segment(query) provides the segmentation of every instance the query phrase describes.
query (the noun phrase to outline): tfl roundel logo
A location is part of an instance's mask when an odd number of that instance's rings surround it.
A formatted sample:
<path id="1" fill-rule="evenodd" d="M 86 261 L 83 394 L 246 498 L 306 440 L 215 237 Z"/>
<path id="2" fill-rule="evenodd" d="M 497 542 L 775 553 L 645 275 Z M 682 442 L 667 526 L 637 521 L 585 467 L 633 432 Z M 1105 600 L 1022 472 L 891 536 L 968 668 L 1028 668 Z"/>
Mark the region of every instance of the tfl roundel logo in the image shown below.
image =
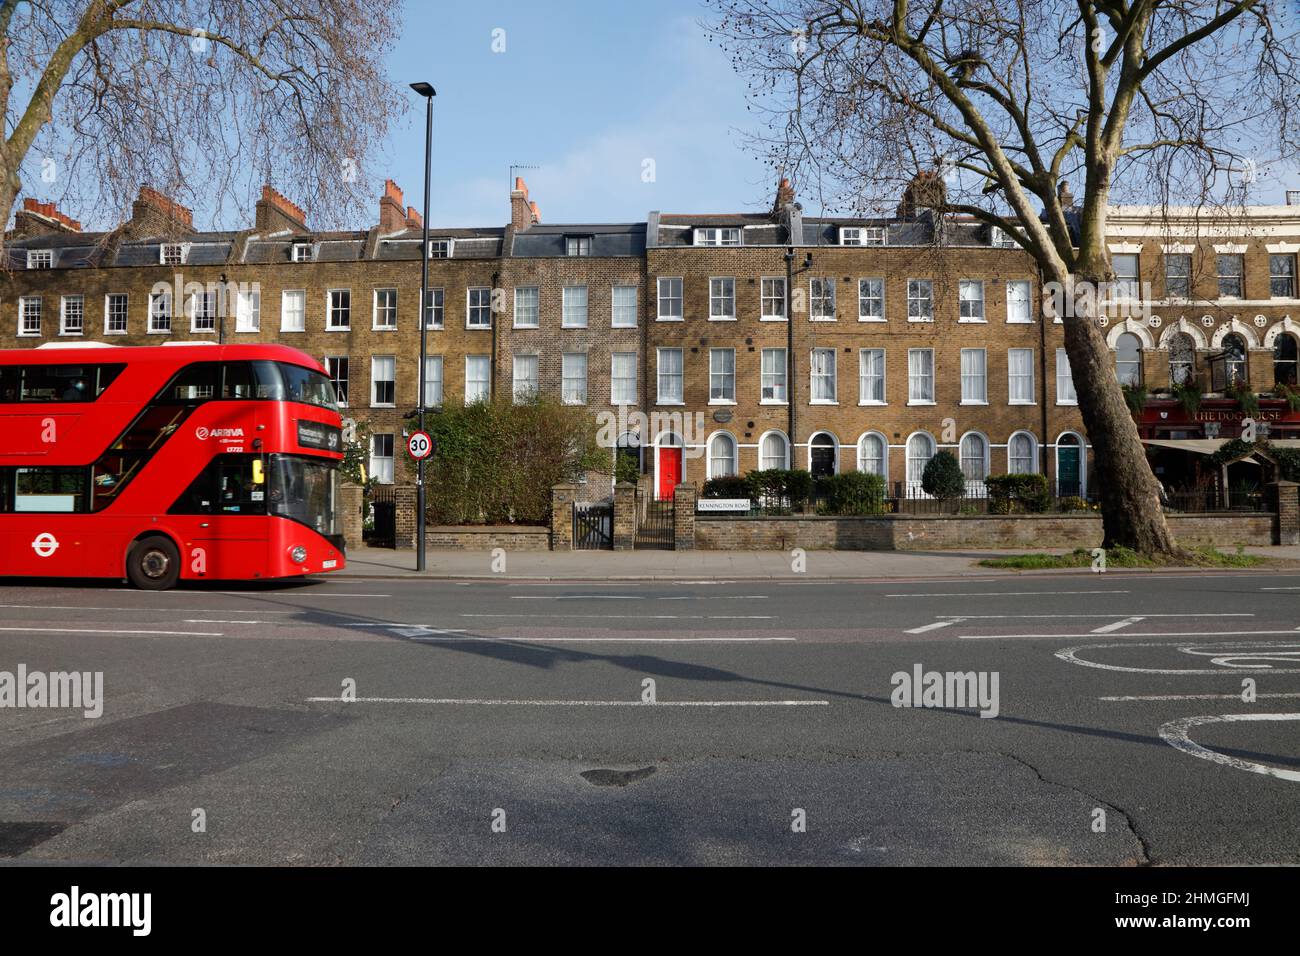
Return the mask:
<path id="1" fill-rule="evenodd" d="M 196 438 L 201 441 L 209 439 L 209 429 L 202 426 L 196 427 L 195 434 Z"/>

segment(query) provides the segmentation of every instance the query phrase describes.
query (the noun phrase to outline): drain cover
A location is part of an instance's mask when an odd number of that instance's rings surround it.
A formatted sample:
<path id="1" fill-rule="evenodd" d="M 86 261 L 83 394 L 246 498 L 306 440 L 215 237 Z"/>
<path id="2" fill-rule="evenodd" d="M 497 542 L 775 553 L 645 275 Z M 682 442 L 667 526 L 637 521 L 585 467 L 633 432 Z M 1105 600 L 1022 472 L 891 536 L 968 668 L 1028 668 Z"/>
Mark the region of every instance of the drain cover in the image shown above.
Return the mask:
<path id="1" fill-rule="evenodd" d="M 655 772 L 655 767 L 651 766 L 638 769 L 625 771 L 609 769 L 597 769 L 586 771 L 580 774 L 586 781 L 596 786 L 608 786 L 623 787 L 633 782 L 646 778 Z"/>

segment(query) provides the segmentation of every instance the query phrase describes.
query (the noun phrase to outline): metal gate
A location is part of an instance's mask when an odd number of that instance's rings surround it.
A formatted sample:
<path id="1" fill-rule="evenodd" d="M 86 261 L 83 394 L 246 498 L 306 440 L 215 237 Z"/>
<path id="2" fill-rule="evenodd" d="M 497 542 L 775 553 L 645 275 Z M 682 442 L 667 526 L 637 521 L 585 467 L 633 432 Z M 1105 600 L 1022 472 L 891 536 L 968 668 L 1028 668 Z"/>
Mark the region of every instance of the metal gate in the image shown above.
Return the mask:
<path id="1" fill-rule="evenodd" d="M 575 503 L 573 511 L 573 540 L 575 549 L 589 550 L 612 549 L 612 532 L 613 508 L 612 504 L 597 504 Z"/>
<path id="2" fill-rule="evenodd" d="M 396 516 L 396 507 L 395 486 L 371 484 L 367 491 L 367 501 L 371 520 L 366 523 L 371 526 L 363 531 L 363 537 L 366 544 L 372 547 L 384 547 L 391 548 L 395 546 Z"/>
<path id="3" fill-rule="evenodd" d="M 637 503 L 637 527 L 634 545 L 636 549 L 661 549 L 672 550 L 674 546 L 674 516 L 672 500 L 656 500 L 649 488 L 638 487 Z"/>

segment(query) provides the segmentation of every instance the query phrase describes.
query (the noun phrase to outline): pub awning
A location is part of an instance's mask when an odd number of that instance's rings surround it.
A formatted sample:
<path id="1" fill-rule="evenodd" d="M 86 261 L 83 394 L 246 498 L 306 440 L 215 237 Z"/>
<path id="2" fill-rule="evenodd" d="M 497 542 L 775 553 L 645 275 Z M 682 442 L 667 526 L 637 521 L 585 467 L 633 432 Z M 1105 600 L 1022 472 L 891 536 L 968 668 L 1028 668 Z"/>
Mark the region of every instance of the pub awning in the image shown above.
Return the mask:
<path id="1" fill-rule="evenodd" d="M 1226 443 L 1226 439 L 1210 439 L 1141 439 L 1145 445 L 1186 451 L 1206 455 L 1214 454 Z M 1269 442 L 1274 447 L 1289 449 L 1300 449 L 1300 439 L 1276 439 Z"/>

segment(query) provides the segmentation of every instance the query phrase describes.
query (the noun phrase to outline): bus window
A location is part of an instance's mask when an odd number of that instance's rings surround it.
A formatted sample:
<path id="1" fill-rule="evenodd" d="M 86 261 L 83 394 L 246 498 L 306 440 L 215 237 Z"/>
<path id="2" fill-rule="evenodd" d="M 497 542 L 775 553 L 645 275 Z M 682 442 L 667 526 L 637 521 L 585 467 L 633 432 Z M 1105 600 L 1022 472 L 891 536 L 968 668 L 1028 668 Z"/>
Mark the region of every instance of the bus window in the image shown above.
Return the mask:
<path id="1" fill-rule="evenodd" d="M 110 454 L 105 455 L 93 464 L 91 482 L 92 510 L 99 511 L 113 502 L 121 489 L 129 482 L 135 471 L 146 458 L 137 454 Z"/>
<path id="2" fill-rule="evenodd" d="M 246 362 L 231 362 L 224 365 L 224 381 L 222 393 L 222 397 L 226 399 L 239 399 L 246 400 L 255 397 L 255 390 L 251 364 Z"/>
<path id="3" fill-rule="evenodd" d="M 256 481 L 254 463 L 260 459 L 254 455 L 222 455 L 212 460 L 177 500 L 169 510 L 170 514 L 266 515 L 266 483 Z"/>
<path id="4" fill-rule="evenodd" d="M 184 368 L 173 380 L 164 392 L 163 399 L 170 401 L 200 402 L 212 399 L 216 396 L 221 367 L 218 363 L 201 363 Z"/>
<path id="5" fill-rule="evenodd" d="M 333 410 L 337 408 L 336 394 L 331 381 L 327 376 L 307 368 L 286 363 L 280 363 L 279 368 L 285 383 L 288 400 L 309 404 Z"/>
<path id="6" fill-rule="evenodd" d="M 0 402 L 11 403 L 16 403 L 18 399 L 21 375 L 18 366 L 0 366 Z"/>
<path id="7" fill-rule="evenodd" d="M 257 384 L 256 397 L 263 400 L 284 401 L 287 397 L 284 383 L 278 363 L 267 361 L 253 361 L 253 366 Z"/>
<path id="8" fill-rule="evenodd" d="M 84 510 L 86 469 L 82 468 L 17 468 L 15 474 L 15 512 L 78 512 Z"/>
<path id="9" fill-rule="evenodd" d="M 72 365 L 51 365 L 47 366 L 27 366 L 22 369 L 22 382 L 20 402 L 81 402 L 93 400 L 95 396 L 94 387 L 95 368 Z"/>

